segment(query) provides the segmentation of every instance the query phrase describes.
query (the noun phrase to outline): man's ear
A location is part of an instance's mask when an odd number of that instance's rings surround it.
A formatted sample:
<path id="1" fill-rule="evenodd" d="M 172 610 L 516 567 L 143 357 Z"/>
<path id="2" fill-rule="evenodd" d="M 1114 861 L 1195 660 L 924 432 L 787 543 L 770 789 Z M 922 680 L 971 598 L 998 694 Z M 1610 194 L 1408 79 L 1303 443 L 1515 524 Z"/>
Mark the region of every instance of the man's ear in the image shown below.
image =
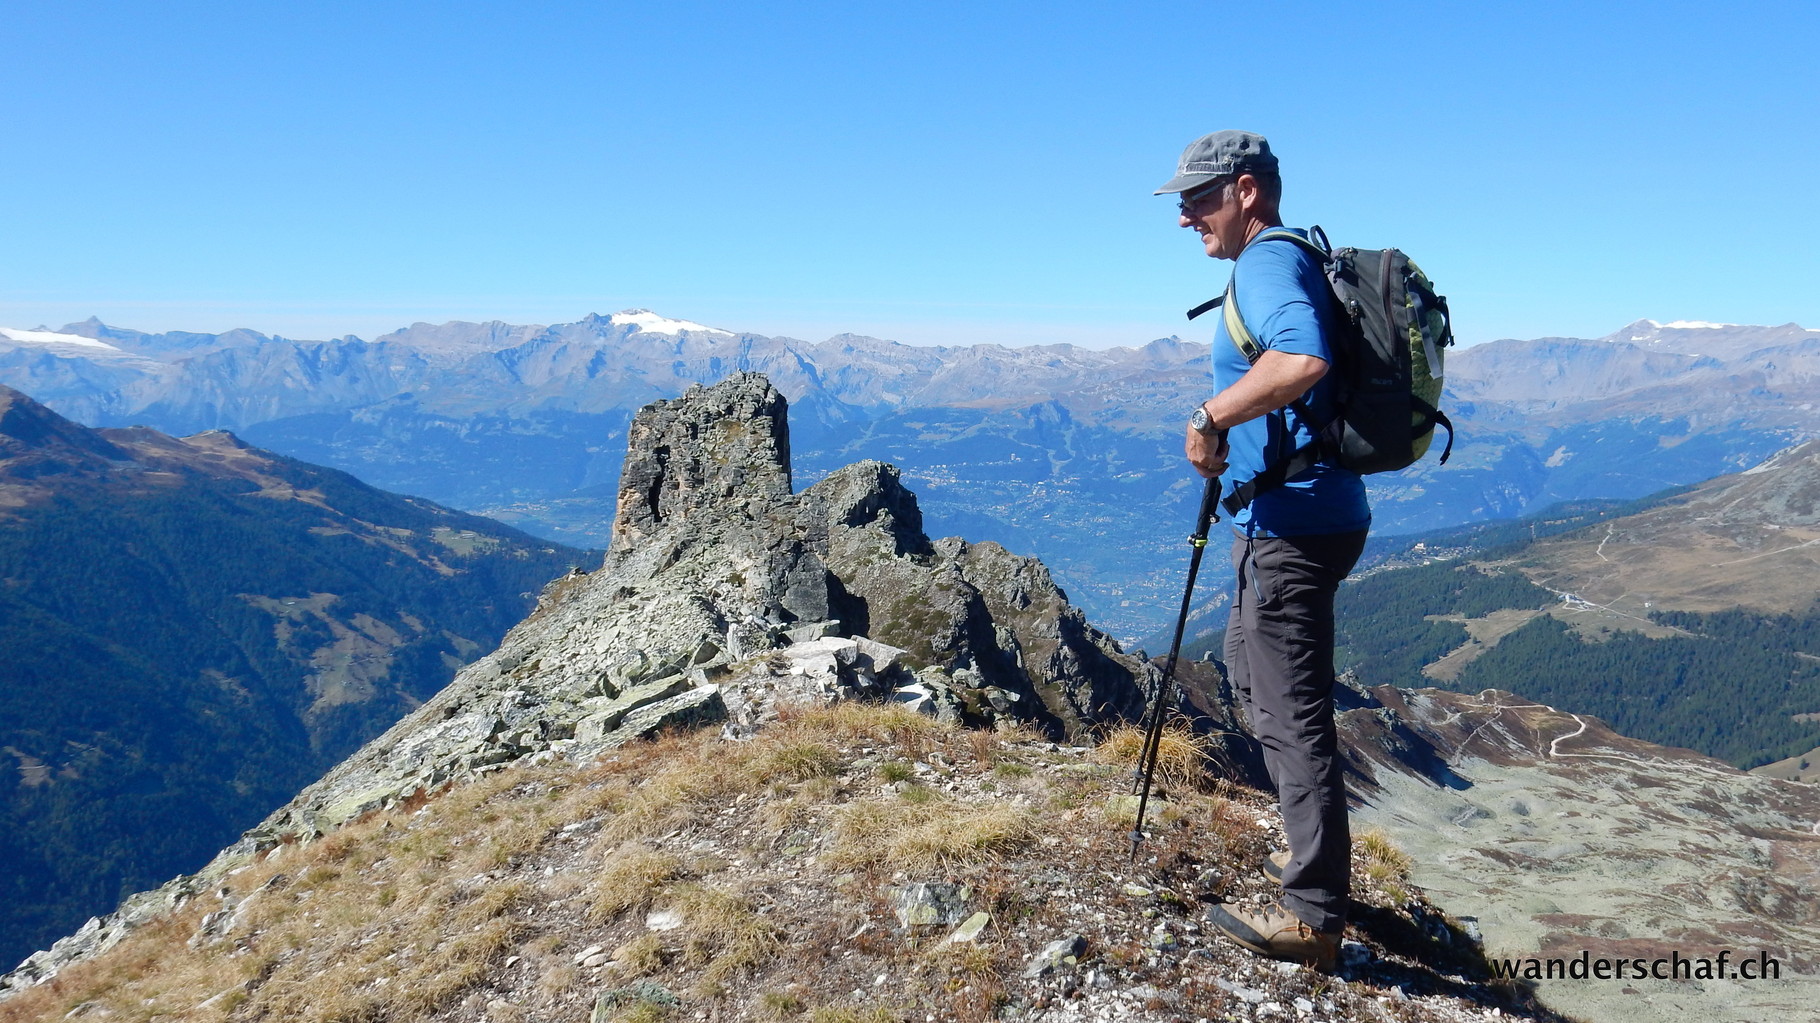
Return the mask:
<path id="1" fill-rule="evenodd" d="M 1251 212 L 1259 209 L 1263 201 L 1261 185 L 1255 177 L 1248 173 L 1241 173 L 1234 183 L 1234 195 L 1238 200 L 1242 211 Z"/>

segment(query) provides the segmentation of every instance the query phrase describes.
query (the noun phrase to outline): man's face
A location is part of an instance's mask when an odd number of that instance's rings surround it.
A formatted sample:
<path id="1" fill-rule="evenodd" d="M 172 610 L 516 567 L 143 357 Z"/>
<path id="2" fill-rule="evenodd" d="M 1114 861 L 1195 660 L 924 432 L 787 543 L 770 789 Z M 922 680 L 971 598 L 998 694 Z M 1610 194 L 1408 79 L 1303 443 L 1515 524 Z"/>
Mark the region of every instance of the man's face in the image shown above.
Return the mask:
<path id="1" fill-rule="evenodd" d="M 1244 246 L 1244 228 L 1241 206 L 1231 179 L 1225 179 L 1185 192 L 1180 205 L 1179 226 L 1193 229 L 1201 238 L 1205 252 L 1209 257 L 1235 259 Z"/>

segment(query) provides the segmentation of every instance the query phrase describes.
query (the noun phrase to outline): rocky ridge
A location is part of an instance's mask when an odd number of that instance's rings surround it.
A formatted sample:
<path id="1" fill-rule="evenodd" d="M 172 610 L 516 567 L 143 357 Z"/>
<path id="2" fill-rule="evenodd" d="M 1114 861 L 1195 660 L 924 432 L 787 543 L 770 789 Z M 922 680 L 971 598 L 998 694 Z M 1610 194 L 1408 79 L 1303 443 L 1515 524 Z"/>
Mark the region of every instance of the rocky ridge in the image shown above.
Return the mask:
<path id="1" fill-rule="evenodd" d="M 719 722 L 729 737 L 747 737 L 781 705 L 862 695 L 901 702 L 949 722 L 1021 722 L 1060 738 L 1136 717 L 1156 670 L 1089 625 L 1036 560 L 1014 556 L 999 546 L 923 535 L 917 502 L 890 465 L 866 461 L 838 470 L 801 494 L 792 493 L 785 400 L 762 375 L 739 373 L 720 384 L 644 407 L 633 422 L 612 548 L 600 570 L 569 575 L 548 586 L 535 611 L 491 654 L 463 669 L 448 687 L 279 810 L 199 873 L 127 900 L 121 910 L 27 961 L 8 983 L 36 982 L 113 943 L 235 868 L 284 842 L 317 837 L 346 822 L 528 758 L 588 758 L 667 728 Z"/>
<path id="2" fill-rule="evenodd" d="M 1254 866 L 1282 831 L 1263 794 L 1217 782 L 1170 755 L 1143 856 L 1131 857 L 1127 785 L 1135 728 L 1093 749 L 1051 742 L 1022 728 L 962 729 L 898 705 L 846 701 L 780 716 L 748 741 L 729 742 L 712 726 L 610 750 L 595 758 L 523 758 L 466 783 L 365 815 L 318 839 L 288 842 L 240 865 L 105 953 L 0 1001 L 0 1021 L 170 1019 L 209 1023 L 336 1020 L 647 1023 L 693 1019 L 849 1023 L 1257 1020 L 1476 1023 L 1508 1017 L 1560 1023 L 1513 988 L 1490 983 L 1466 933 L 1407 887 L 1395 854 L 1366 839 L 1355 853 L 1360 905 L 1338 976 L 1260 959 L 1202 930 L 1201 900 L 1261 900 L 1269 888 Z"/>

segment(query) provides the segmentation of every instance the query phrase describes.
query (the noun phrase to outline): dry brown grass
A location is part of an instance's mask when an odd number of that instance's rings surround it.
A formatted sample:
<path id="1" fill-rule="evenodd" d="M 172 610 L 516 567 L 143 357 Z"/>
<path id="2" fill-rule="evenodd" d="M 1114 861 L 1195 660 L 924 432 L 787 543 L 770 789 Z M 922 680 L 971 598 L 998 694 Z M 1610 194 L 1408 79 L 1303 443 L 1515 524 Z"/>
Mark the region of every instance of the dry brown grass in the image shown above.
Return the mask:
<path id="1" fill-rule="evenodd" d="M 821 733 L 835 739 L 849 742 L 864 741 L 895 746 L 903 755 L 913 760 L 925 759 L 929 752 L 955 738 L 960 730 L 896 704 L 878 705 L 844 700 L 831 706 L 806 710 L 794 715 L 789 723 L 790 730 L 808 734 Z"/>
<path id="2" fill-rule="evenodd" d="M 635 843 L 627 843 L 608 856 L 606 865 L 588 884 L 589 898 L 588 919 L 595 923 L 605 922 L 628 910 L 648 908 L 665 883 L 682 876 L 685 867 L 681 858 Z"/>
<path id="3" fill-rule="evenodd" d="M 800 781 L 837 774 L 845 764 L 840 752 L 826 742 L 809 739 L 792 738 L 781 739 L 773 744 L 767 744 L 756 758 L 753 768 L 758 777 L 766 780 L 777 779 Z"/>
<path id="4" fill-rule="evenodd" d="M 838 742 L 870 741 L 916 751 L 920 758 L 952 738 L 955 730 L 899 706 L 882 707 L 846 702 L 823 708 L 794 710 L 785 720 L 750 742 L 734 745 L 721 742 L 713 732 L 661 738 L 655 748 L 640 751 L 642 763 L 659 765 L 639 784 L 631 784 L 616 802 L 596 847 L 602 852 L 623 842 L 651 838 L 697 824 L 738 795 L 782 794 L 801 786 L 811 798 L 830 798 L 836 792 L 832 779 L 848 766 Z"/>
<path id="5" fill-rule="evenodd" d="M 971 729 L 966 732 L 965 736 L 975 761 L 981 768 L 989 768 L 995 763 L 999 752 L 1004 743 L 1004 737 L 994 731 L 982 729 Z"/>
<path id="6" fill-rule="evenodd" d="M 447 795 L 435 813 L 416 818 L 403 808 L 348 824 L 313 843 L 282 845 L 273 855 L 232 874 L 223 885 L 239 903 L 238 927 L 221 940 L 188 947 L 204 913 L 221 905 L 211 897 L 197 898 L 185 911 L 140 930 L 110 954 L 65 971 L 56 982 L 0 1005 L 0 1018 L 9 1021 L 60 1016 L 88 1001 L 122 1019 L 281 1019 L 317 1023 L 360 1023 L 373 1020 L 416 1021 L 444 1011 L 486 978 L 527 932 L 520 911 L 532 897 L 525 880 L 475 880 L 475 876 L 541 844 L 550 831 L 554 802 L 536 807 L 530 797 L 549 772 L 524 767 L 495 773 Z"/>
<path id="7" fill-rule="evenodd" d="M 685 884 L 674 886 L 668 894 L 672 907 L 681 913 L 684 923 L 681 929 L 685 963 L 701 968 L 700 980 L 708 985 L 729 981 L 744 971 L 768 961 L 780 945 L 781 936 L 776 928 L 754 910 L 749 899 L 736 892 L 700 885 Z"/>
<path id="8" fill-rule="evenodd" d="M 1371 885 L 1383 891 L 1393 903 L 1400 904 L 1410 899 L 1408 887 L 1410 883 L 1409 872 L 1413 862 L 1408 855 L 1396 847 L 1387 834 L 1375 828 L 1355 837 L 1355 848 L 1363 860 L 1365 880 Z"/>
<path id="9" fill-rule="evenodd" d="M 592 998 L 600 976 L 576 965 L 573 953 L 593 943 L 613 948 L 620 980 L 693 976 L 689 1012 L 856 1023 L 903 1017 L 897 1009 L 851 1008 L 826 988 L 791 984 L 838 968 L 822 960 L 836 946 L 889 960 L 920 988 L 918 1013 L 967 1023 L 992 1019 L 1026 952 L 1010 938 L 952 945 L 905 942 L 888 926 L 860 934 L 859 926 L 883 911 L 870 900 L 880 871 L 949 872 L 981 885 L 994 934 L 1040 912 L 1012 878 L 993 893 L 994 861 L 1041 851 L 1036 835 L 1066 836 L 1100 827 L 1095 811 L 1114 784 L 1110 767 L 1060 769 L 1033 732 L 965 732 L 897 707 L 841 704 L 796 710 L 749 742 L 724 743 L 713 729 L 626 747 L 596 765 L 520 765 L 344 826 L 316 842 L 285 847 L 224 882 L 244 904 L 241 925 L 225 941 L 188 950 L 202 914 L 221 905 L 211 895 L 43 988 L 0 1004 L 0 1023 L 59 1018 L 86 1001 L 118 1019 L 330 1023 L 415 1023 L 475 1015 L 495 993 L 512 1001 L 526 1019 L 555 1018 Z M 1194 818 L 1196 849 L 1218 846 L 1229 815 L 1234 842 L 1255 841 L 1255 821 L 1217 795 L 1178 780 L 1170 796 Z M 611 1019 L 685 1017 L 661 1001 L 609 1005 Z M 1166 778 L 1199 749 L 1173 731 L 1163 747 Z M 676 911 L 681 925 L 655 933 L 638 926 L 653 907 Z M 883 796 L 864 794 L 893 775 L 937 781 Z M 1094 759 L 1116 764 L 1121 740 L 1115 733 Z M 992 787 L 991 794 L 950 796 L 939 787 L 951 777 L 964 792 Z M 736 859 L 741 887 L 728 887 L 720 871 Z M 592 842 L 565 825 L 599 825 Z M 514 976 L 509 994 L 486 990 Z"/>
<path id="10" fill-rule="evenodd" d="M 812 1009 L 807 1016 L 808 1023 L 896 1023 L 898 1017 L 887 1009 L 882 1007 L 862 1009 L 840 1006 L 823 1006 Z"/>
<path id="11" fill-rule="evenodd" d="M 836 813 L 832 845 L 827 855 L 833 864 L 853 868 L 884 865 L 899 869 L 920 870 L 989 858 L 1018 849 L 1034 837 L 1037 821 L 1031 811 L 1015 803 L 999 800 L 976 805 L 931 797 L 927 802 L 871 799 L 849 804 Z"/>
<path id="12" fill-rule="evenodd" d="M 611 956 L 618 963 L 623 975 L 635 978 L 649 975 L 661 970 L 668 960 L 664 940 L 657 933 L 646 932 L 619 946 L 612 951 Z"/>
<path id="13" fill-rule="evenodd" d="M 1203 788 L 1211 784 L 1213 780 L 1206 770 L 1212 743 L 1204 737 L 1195 735 L 1185 727 L 1175 723 L 1166 723 L 1159 738 L 1155 767 L 1156 774 L 1168 787 Z M 1134 770 L 1138 767 L 1146 742 L 1146 732 L 1133 726 L 1124 726 L 1109 733 L 1094 747 L 1089 756 L 1094 762 L 1112 765 Z"/>

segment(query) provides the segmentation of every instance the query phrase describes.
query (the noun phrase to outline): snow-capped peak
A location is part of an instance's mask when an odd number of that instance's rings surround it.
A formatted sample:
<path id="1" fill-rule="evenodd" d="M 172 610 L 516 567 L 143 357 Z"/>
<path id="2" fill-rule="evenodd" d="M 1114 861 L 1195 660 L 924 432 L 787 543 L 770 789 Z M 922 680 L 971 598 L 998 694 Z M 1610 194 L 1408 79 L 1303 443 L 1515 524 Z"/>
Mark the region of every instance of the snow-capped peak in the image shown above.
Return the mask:
<path id="1" fill-rule="evenodd" d="M 613 314 L 608 321 L 615 326 L 629 326 L 640 332 L 660 334 L 676 334 L 684 331 L 721 334 L 731 336 L 732 332 L 706 326 L 695 322 L 669 319 L 645 309 L 632 309 Z"/>
<path id="2" fill-rule="evenodd" d="M 0 328 L 0 338 L 22 343 L 49 344 L 60 344 L 101 349 L 116 352 L 123 351 L 117 347 L 101 341 L 78 335 L 57 332 L 8 328 Z"/>
<path id="3" fill-rule="evenodd" d="M 1718 329 L 1738 326 L 1735 324 L 1709 322 L 1703 321 L 1679 320 L 1666 323 L 1662 323 L 1652 320 L 1647 321 L 1653 327 L 1660 329 Z"/>

